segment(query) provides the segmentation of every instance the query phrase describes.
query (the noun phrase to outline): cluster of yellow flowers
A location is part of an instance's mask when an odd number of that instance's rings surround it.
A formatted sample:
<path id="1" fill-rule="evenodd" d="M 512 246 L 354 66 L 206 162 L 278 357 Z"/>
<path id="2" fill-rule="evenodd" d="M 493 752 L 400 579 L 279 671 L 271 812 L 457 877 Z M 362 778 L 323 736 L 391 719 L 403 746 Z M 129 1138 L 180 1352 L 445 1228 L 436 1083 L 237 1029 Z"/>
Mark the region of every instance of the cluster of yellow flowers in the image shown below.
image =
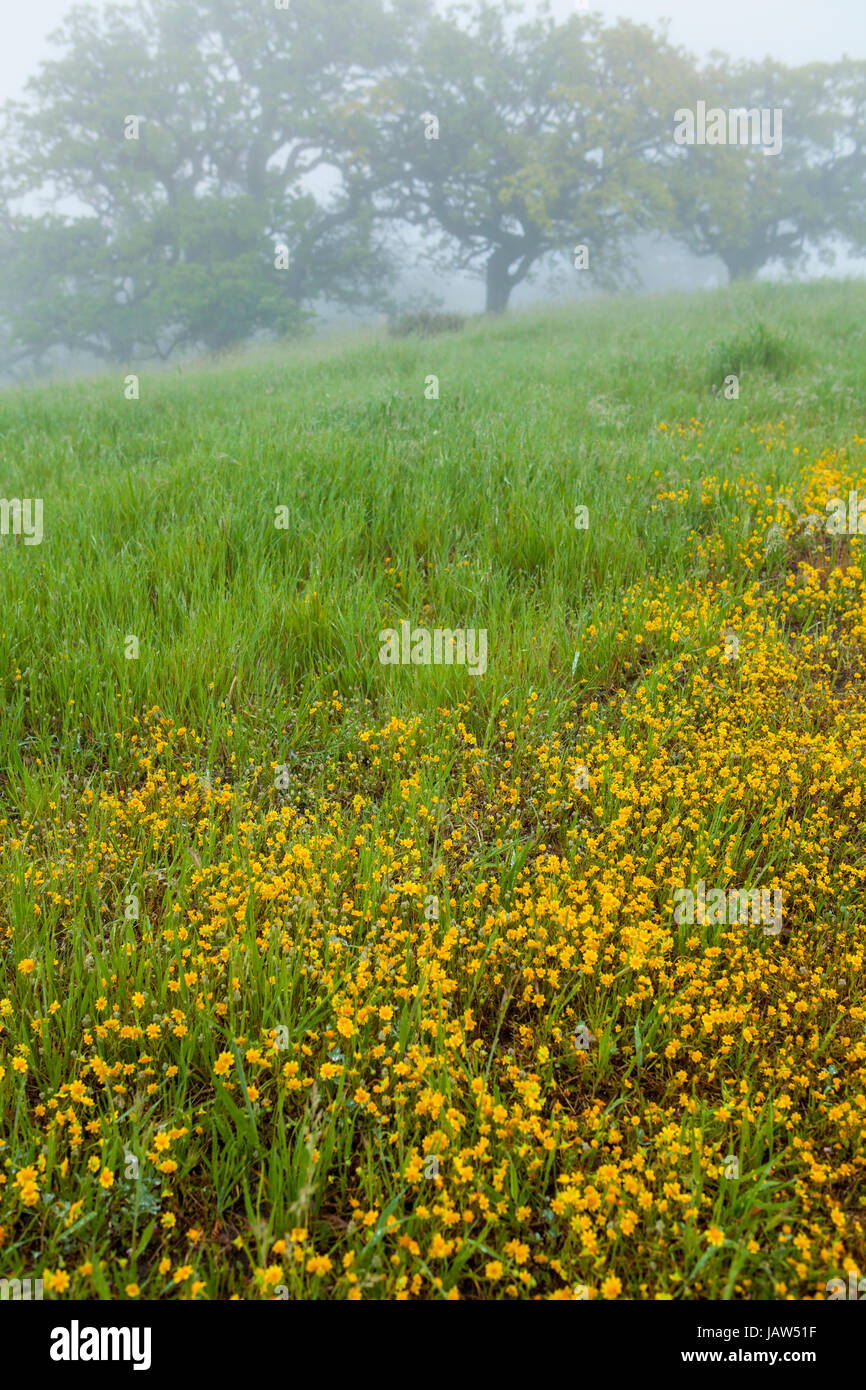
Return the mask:
<path id="1" fill-rule="evenodd" d="M 691 1296 L 820 1297 L 831 1275 L 866 1264 L 863 1218 L 866 1028 L 863 992 L 866 613 L 858 537 L 829 537 L 808 517 L 857 480 L 847 453 L 830 451 L 805 466 L 797 498 L 780 498 L 750 477 L 702 480 L 690 578 L 643 578 L 625 598 L 620 633 L 622 686 L 548 704 L 532 693 L 518 712 L 504 699 L 484 737 L 470 701 L 430 720 L 393 718 L 372 728 L 349 692 L 336 693 L 319 714 L 344 733 L 340 759 L 310 764 L 303 797 L 274 787 L 275 760 L 205 776 L 206 736 L 152 709 L 124 735 L 137 777 L 70 797 L 39 823 L 9 828 L 3 857 L 41 924 L 17 959 L 13 998 L 2 1001 L 3 1108 L 30 1114 L 34 1152 L 18 1141 L 0 1148 L 0 1238 L 42 1248 L 46 1223 L 86 1258 L 48 1275 L 57 1294 L 98 1292 L 107 1279 L 128 1294 L 260 1297 L 659 1297 Z M 753 924 L 677 923 L 672 894 L 702 878 L 722 887 L 779 889 L 785 924 L 775 937 Z M 134 1236 L 94 1260 L 85 1223 L 102 1196 L 119 1227 L 135 1207 Z M 697 506 L 687 489 L 660 479 L 656 506 Z M 65 1029 L 72 1043 L 65 1079 L 54 1062 Z M 88 942 L 69 930 L 72 920 L 87 922 Z"/>

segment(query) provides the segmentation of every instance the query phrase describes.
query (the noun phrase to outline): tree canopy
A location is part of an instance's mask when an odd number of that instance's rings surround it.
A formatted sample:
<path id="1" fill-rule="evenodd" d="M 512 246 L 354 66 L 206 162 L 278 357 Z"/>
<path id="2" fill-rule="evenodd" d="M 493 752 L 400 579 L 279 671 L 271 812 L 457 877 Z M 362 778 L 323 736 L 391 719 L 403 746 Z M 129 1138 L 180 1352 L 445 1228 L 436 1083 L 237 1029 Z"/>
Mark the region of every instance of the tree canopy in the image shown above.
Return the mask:
<path id="1" fill-rule="evenodd" d="M 249 0 L 141 0 L 135 5 L 75 6 L 54 38 L 57 55 L 30 80 L 23 100 L 6 104 L 0 119 L 0 350 L 3 362 L 40 361 L 59 348 L 119 361 L 235 344 L 259 333 L 299 334 L 321 303 L 364 309 L 389 307 L 398 266 L 394 229 L 407 228 L 431 246 L 434 263 L 444 274 L 460 268 L 484 276 L 488 311 L 503 311 L 514 288 L 552 255 L 567 256 L 598 283 L 624 274 L 628 246 L 641 231 L 668 233 L 695 254 L 720 256 L 733 278 L 754 274 L 773 262 L 795 269 L 811 251 L 828 257 L 839 244 L 861 252 L 866 244 L 866 64 L 850 61 L 791 69 L 775 62 L 736 64 L 717 54 L 704 66 L 669 43 L 665 31 L 581 14 L 558 20 L 545 7 L 527 20 L 512 1 L 481 0 L 443 15 L 426 0 Z M 674 136 L 675 113 L 700 101 L 708 108 L 781 111 L 784 135 L 777 153 L 758 142 L 681 144 Z"/>

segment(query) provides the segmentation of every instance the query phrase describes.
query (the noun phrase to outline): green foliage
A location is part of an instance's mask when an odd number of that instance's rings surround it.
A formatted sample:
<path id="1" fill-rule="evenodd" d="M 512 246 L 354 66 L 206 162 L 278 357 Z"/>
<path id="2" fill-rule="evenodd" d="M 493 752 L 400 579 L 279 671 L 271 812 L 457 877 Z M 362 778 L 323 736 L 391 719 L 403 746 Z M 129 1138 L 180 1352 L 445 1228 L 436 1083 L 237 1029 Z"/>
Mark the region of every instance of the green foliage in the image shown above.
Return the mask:
<path id="1" fill-rule="evenodd" d="M 436 341 L 441 400 L 423 398 L 431 351 L 422 338 L 348 340 L 339 351 L 314 343 L 259 349 L 232 366 L 141 373 L 141 400 L 124 400 L 123 375 L 0 393 L 0 453 L 7 496 L 43 496 L 47 537 L 38 548 L 0 544 L 5 613 L 0 649 L 6 682 L 0 760 L 8 768 L 62 749 L 76 766 L 93 739 L 78 748 L 79 710 L 88 708 L 92 734 L 110 756 L 114 702 L 154 703 L 194 726 L 213 717 L 236 674 L 246 697 L 284 724 L 333 687 L 333 674 L 357 668 L 359 634 L 379 629 L 384 613 L 473 614 L 466 595 L 484 593 L 485 610 L 505 647 L 485 681 L 492 698 L 549 683 L 549 643 L 571 669 L 570 634 L 578 611 L 604 613 L 604 631 L 624 587 L 663 558 L 676 571 L 692 516 L 651 511 L 659 420 L 705 412 L 703 450 L 692 449 L 680 470 L 693 479 L 731 444 L 741 404 L 706 395 L 707 364 L 712 342 L 754 345 L 720 357 L 716 372 L 752 361 L 749 411 L 771 417 L 797 413 L 804 447 L 826 442 L 822 401 L 856 424 L 866 348 L 863 287 L 854 283 L 809 287 L 747 286 L 709 296 L 611 300 L 493 323 L 483 317 Z M 364 679 L 377 708 L 414 709 L 411 686 L 374 662 Z M 593 526 L 577 556 L 567 545 L 577 501 L 632 528 L 626 547 L 616 527 Z M 793 346 L 798 338 L 816 353 L 809 372 L 774 378 L 774 342 Z M 618 679 L 613 643 L 576 670 L 599 689 Z M 139 661 L 123 659 L 124 631 L 144 638 Z M 274 528 L 274 507 L 289 507 L 289 531 Z M 443 668 L 441 678 L 455 696 L 454 675 Z M 431 710 L 444 693 L 429 686 Z M 301 722 L 297 738 L 318 736 Z"/>
<path id="2" fill-rule="evenodd" d="M 696 144 L 669 148 L 665 160 L 673 206 L 669 229 L 696 254 L 719 256 L 733 279 L 752 277 L 771 262 L 792 270 L 803 266 L 814 250 L 830 263 L 840 242 L 862 246 L 866 237 L 866 63 L 849 60 L 790 68 L 770 59 L 757 63 L 734 62 L 718 56 L 697 78 L 694 89 L 711 109 L 773 112 L 772 131 L 780 137 L 780 150 L 768 154 L 760 144 Z M 676 108 L 693 106 L 691 93 L 682 92 Z"/>
<path id="3" fill-rule="evenodd" d="M 709 380 L 716 384 L 727 375 L 733 374 L 739 377 L 754 369 L 763 370 L 778 380 L 792 372 L 804 360 L 804 348 L 791 329 L 778 330 L 759 320 L 743 331 L 712 345 L 710 350 Z"/>
<path id="4" fill-rule="evenodd" d="M 17 354 L 38 362 L 59 348 L 115 361 L 168 356 L 176 349 L 221 349 L 262 333 L 281 337 L 303 332 L 310 305 L 322 297 L 351 307 L 384 302 L 389 259 L 376 239 L 369 196 L 359 172 L 348 119 L 366 79 L 361 70 L 372 36 L 394 29 L 379 0 L 302 0 L 281 14 L 261 1 L 239 12 L 234 0 L 146 0 L 130 9 L 73 8 L 59 34 L 60 55 L 31 81 L 25 101 L 8 104 L 3 113 L 2 193 L 55 204 L 74 199 L 76 214 L 7 215 L 1 220 L 0 307 L 9 338 L 8 359 Z M 334 191 L 317 198 L 308 187 L 308 174 L 327 165 Z M 275 267 L 275 251 L 285 246 L 289 264 Z"/>
<path id="5" fill-rule="evenodd" d="M 512 292 L 547 255 L 569 251 L 579 242 L 591 245 L 590 273 L 602 282 L 621 269 L 623 241 L 639 229 L 661 225 L 669 203 L 659 159 L 670 139 L 668 116 L 675 91 L 688 83 L 692 70 L 687 60 L 649 29 L 622 21 L 605 28 L 597 18 L 572 16 L 560 23 L 549 15 L 516 24 L 513 6 L 478 3 L 466 12 L 464 25 L 434 15 L 414 37 L 414 49 L 396 77 L 389 71 L 375 87 L 369 108 L 359 116 L 359 140 L 372 169 L 383 171 L 383 200 L 391 215 L 409 221 L 430 235 L 441 265 L 476 269 L 485 276 L 487 310 L 504 310 Z"/>

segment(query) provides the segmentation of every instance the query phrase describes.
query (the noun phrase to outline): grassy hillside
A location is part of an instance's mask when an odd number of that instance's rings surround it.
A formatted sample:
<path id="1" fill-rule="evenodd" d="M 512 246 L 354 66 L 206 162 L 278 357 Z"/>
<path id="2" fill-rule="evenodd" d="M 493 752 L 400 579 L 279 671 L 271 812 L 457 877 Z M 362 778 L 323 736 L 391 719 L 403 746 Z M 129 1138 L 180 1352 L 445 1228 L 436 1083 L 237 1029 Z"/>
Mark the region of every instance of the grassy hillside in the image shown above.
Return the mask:
<path id="1" fill-rule="evenodd" d="M 0 394 L 0 484 L 4 498 L 42 498 L 44 538 L 1 537 L 0 982 L 0 1263 L 3 1275 L 41 1275 L 57 1297 L 824 1298 L 827 1280 L 866 1262 L 863 1133 L 866 1117 L 864 769 L 866 632 L 860 538 L 827 532 L 827 499 L 866 489 L 866 284 L 759 287 L 532 312 L 427 341 L 360 338 L 140 376 L 140 399 L 125 399 L 123 374 Z M 487 666 L 382 664 L 382 633 L 403 623 L 487 633 Z M 681 920 L 675 905 L 698 885 L 778 894 L 779 920 Z"/>

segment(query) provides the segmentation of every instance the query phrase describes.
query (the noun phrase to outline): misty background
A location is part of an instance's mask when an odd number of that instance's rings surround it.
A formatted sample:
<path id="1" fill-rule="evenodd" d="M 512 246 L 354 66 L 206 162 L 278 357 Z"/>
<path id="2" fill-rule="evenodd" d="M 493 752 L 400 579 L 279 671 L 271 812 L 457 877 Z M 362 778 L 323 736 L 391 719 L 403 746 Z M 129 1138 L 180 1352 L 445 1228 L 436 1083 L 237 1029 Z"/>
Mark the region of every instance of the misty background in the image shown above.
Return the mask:
<path id="1" fill-rule="evenodd" d="M 803 0 L 731 0 L 719 8 L 683 0 L 553 1 L 549 6 L 525 5 L 504 23 L 505 33 L 545 12 L 562 27 L 574 20 L 611 32 L 619 19 L 650 27 L 660 40 L 659 59 L 634 36 L 604 50 L 604 73 L 644 66 L 659 89 L 648 100 L 669 140 L 674 109 L 701 96 L 724 107 L 770 104 L 788 92 L 783 67 L 803 76 L 792 101 L 805 116 L 778 160 L 759 151 L 723 151 L 756 161 L 748 180 L 714 150 L 696 151 L 689 168 L 660 165 L 673 152 L 652 150 L 633 120 L 616 125 L 614 88 L 608 86 L 594 127 L 589 105 L 585 128 L 614 125 L 599 164 L 614 175 L 573 197 L 562 166 L 574 153 L 560 112 L 511 171 L 499 153 L 473 167 L 474 115 L 438 93 L 462 54 L 428 44 L 425 11 L 448 15 L 448 7 L 406 0 L 408 17 L 391 32 L 379 21 L 390 5 L 290 0 L 304 75 L 329 68 L 331 52 L 356 84 L 337 127 L 328 124 L 340 86 L 338 73 L 308 84 L 322 108 L 311 113 L 307 95 L 296 103 L 309 151 L 319 120 L 338 155 L 299 158 L 300 175 L 290 188 L 233 184 L 232 150 L 248 127 L 243 97 L 227 101 L 226 49 L 261 77 L 256 26 L 263 49 L 286 17 L 270 0 L 240 6 L 233 0 L 164 0 L 192 24 L 212 13 L 226 41 L 207 81 L 191 76 L 188 101 L 175 122 L 211 121 L 225 149 L 198 185 L 185 172 L 200 156 L 172 130 L 175 113 L 149 111 L 145 92 L 116 72 L 126 110 L 144 117 L 138 165 L 119 159 L 100 170 L 93 140 L 119 139 L 117 92 L 88 89 L 84 72 L 80 98 L 55 63 L 75 65 L 71 50 L 50 38 L 75 7 L 69 0 L 46 0 L 7 12 L 0 58 L 0 197 L 0 376 L 7 379 L 107 360 L 136 361 L 184 354 L 254 339 L 437 309 L 467 314 L 618 289 L 716 288 L 734 275 L 732 257 L 714 250 L 719 220 L 775 222 L 762 248 L 744 250 L 742 273 L 771 279 L 866 272 L 862 201 L 866 80 L 866 7 L 861 0 L 831 0 L 817 8 Z M 253 289 L 259 232 L 293 258 L 279 288 Z M 532 254 L 531 266 L 495 305 L 489 262 L 514 232 L 512 273 Z M 111 33 L 104 16 L 113 8 L 139 18 L 144 5 L 96 0 L 86 7 L 92 32 Z M 164 214 L 174 197 L 147 187 L 148 168 L 163 191 L 182 167 L 187 211 L 174 222 Z M 516 212 L 492 239 L 478 231 L 498 199 Z M 576 272 L 568 242 L 589 235 L 592 274 Z M 211 292 L 222 274 L 232 320 L 217 327 Z M 440 116 L 439 139 L 418 143 L 426 111 Z M 556 247 L 536 252 L 525 231 L 528 217 Z M 106 322 L 119 305 L 133 326 L 112 333 Z M 222 245 L 213 244 L 214 207 L 225 208 Z M 626 156 L 644 160 L 650 179 L 644 188 Z M 135 274 L 136 254 L 152 273 L 145 286 Z M 199 203 L 207 228 L 191 225 L 191 203 Z M 506 79 L 518 92 L 520 56 Z M 718 187 L 719 171 L 731 170 L 730 189 Z M 254 200 L 268 209 L 254 229 Z M 544 57 L 538 72 L 554 72 L 555 60 Z M 480 83 L 497 84 L 496 62 Z M 780 167 L 800 160 L 796 180 Z M 291 108 L 295 91 L 287 74 L 286 105 Z M 177 52 L 184 53 L 182 19 L 177 28 Z M 566 236 L 570 208 L 574 211 L 574 238 Z M 483 206 L 474 187 L 486 180 Z M 238 169 L 250 153 L 237 147 Z"/>

